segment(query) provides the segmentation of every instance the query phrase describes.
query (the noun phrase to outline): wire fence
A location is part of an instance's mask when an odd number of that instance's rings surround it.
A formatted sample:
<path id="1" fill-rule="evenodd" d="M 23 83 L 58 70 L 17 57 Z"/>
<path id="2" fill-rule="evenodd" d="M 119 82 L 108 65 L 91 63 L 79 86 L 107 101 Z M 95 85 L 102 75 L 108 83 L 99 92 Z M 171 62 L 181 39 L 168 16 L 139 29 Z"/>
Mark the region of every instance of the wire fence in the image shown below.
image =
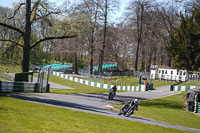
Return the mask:
<path id="1" fill-rule="evenodd" d="M 124 86 L 137 86 L 139 82 L 138 80 L 129 82 L 127 82 L 127 78 L 130 81 L 129 77 L 130 78 L 133 80 L 135 80 L 131 78 L 135 78 L 134 75 L 134 73 L 130 71 L 116 71 L 108 72 L 110 71 L 105 71 L 102 73 L 98 75 L 96 74 L 89 74 L 89 71 L 85 70 L 81 70 L 80 72 L 79 70 L 79 75 L 76 75 L 77 77 L 87 80 L 91 81 L 96 82 L 107 84 L 117 85 Z M 132 83 L 133 82 L 135 83 Z"/>
<path id="2" fill-rule="evenodd" d="M 166 75 L 152 74 L 151 77 L 151 79 L 155 80 L 159 80 L 174 81 L 200 81 L 200 75 L 188 75 L 182 76 L 178 75 L 174 76 L 176 75 Z"/>

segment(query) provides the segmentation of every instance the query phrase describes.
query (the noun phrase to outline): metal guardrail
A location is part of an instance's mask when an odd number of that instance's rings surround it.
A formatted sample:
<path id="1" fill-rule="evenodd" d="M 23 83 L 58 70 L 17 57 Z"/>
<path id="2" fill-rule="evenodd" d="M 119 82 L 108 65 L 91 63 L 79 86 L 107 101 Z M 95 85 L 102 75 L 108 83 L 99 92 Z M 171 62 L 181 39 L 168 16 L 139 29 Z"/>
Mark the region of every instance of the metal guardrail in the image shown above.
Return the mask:
<path id="1" fill-rule="evenodd" d="M 0 92 L 37 92 L 41 91 L 39 89 L 39 84 L 35 83 L 24 82 L 20 82 L 0 81 Z"/>
<path id="2" fill-rule="evenodd" d="M 199 114 L 200 112 L 200 102 L 198 102 L 198 110 L 197 110 Z"/>

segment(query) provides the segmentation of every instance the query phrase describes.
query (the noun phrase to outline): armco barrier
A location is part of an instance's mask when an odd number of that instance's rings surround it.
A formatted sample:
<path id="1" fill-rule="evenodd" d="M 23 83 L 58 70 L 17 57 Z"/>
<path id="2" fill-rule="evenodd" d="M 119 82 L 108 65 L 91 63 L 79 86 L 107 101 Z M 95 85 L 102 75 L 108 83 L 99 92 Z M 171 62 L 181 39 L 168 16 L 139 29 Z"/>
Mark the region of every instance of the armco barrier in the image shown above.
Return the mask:
<path id="1" fill-rule="evenodd" d="M 40 92 L 39 88 L 39 84 L 37 83 L 21 82 L 14 82 L 10 81 L 12 82 L 6 81 L 0 81 L 0 92 Z"/>
<path id="2" fill-rule="evenodd" d="M 179 86 L 171 85 L 171 86 L 170 90 L 173 91 L 187 91 L 196 87 L 197 86 Z"/>
<path id="3" fill-rule="evenodd" d="M 89 81 L 87 80 L 81 79 L 74 77 L 64 74 L 63 74 L 59 72 L 53 72 L 53 75 L 66 79 L 76 82 L 83 84 L 92 86 L 100 88 L 109 89 L 113 87 L 114 85 L 105 84 L 96 82 Z M 139 85 L 137 86 L 117 86 L 117 90 L 130 91 L 147 91 L 147 86 L 143 85 Z"/>

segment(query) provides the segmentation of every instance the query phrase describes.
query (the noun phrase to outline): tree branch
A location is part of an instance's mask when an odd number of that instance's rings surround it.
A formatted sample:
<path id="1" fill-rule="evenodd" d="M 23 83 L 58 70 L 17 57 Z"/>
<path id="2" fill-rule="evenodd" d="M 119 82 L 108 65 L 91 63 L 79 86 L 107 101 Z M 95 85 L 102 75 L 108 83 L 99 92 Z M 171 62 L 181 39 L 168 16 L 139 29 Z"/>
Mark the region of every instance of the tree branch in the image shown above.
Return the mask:
<path id="1" fill-rule="evenodd" d="M 33 48 L 39 44 L 39 43 L 49 40 L 60 39 L 73 38 L 77 36 L 78 35 L 74 35 L 70 36 L 64 36 L 52 37 L 48 37 L 41 39 L 40 39 L 34 43 L 33 44 L 30 48 L 32 49 Z"/>
<path id="2" fill-rule="evenodd" d="M 19 7 L 15 10 L 12 16 L 7 19 L 9 19 L 14 18 L 17 13 L 21 7 L 22 6 L 26 4 L 24 3 L 20 3 Z"/>
<path id="3" fill-rule="evenodd" d="M 43 16 L 37 18 L 34 20 L 38 20 L 46 17 L 52 14 L 58 14 L 62 12 L 59 11 L 57 12 L 50 12 Z"/>
<path id="4" fill-rule="evenodd" d="M 24 33 L 25 32 L 20 29 L 11 25 L 9 25 L 5 23 L 0 22 L 0 25 L 4 27 L 6 27 L 10 29 L 14 30 L 23 35 Z"/>
<path id="5" fill-rule="evenodd" d="M 0 41 L 6 42 L 10 42 L 15 44 L 21 47 L 22 47 L 24 46 L 19 43 L 12 40 L 4 39 L 0 39 Z"/>
<path id="6" fill-rule="evenodd" d="M 40 0 L 38 0 L 34 5 L 33 7 L 32 14 L 30 21 L 31 23 L 35 20 L 36 16 L 36 12 L 38 7 L 40 3 Z"/>

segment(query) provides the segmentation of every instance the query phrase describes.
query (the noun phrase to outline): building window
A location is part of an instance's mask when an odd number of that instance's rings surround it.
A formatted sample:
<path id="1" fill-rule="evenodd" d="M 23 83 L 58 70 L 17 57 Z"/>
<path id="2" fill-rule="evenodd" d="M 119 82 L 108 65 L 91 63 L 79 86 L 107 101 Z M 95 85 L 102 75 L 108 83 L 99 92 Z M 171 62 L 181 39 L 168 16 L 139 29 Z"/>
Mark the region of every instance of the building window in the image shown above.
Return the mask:
<path id="1" fill-rule="evenodd" d="M 182 75 L 182 71 L 180 71 L 180 75 Z"/>
<path id="2" fill-rule="evenodd" d="M 171 75 L 173 75 L 173 71 L 171 71 Z"/>
<path id="3" fill-rule="evenodd" d="M 164 70 L 162 70 L 162 74 L 164 74 Z"/>
<path id="4" fill-rule="evenodd" d="M 167 70 L 165 70 L 165 74 L 167 74 Z"/>
<path id="5" fill-rule="evenodd" d="M 184 71 L 183 75 L 187 74 L 185 73 Z"/>
<path id="6" fill-rule="evenodd" d="M 161 73 L 161 70 L 159 70 L 159 73 Z"/>

